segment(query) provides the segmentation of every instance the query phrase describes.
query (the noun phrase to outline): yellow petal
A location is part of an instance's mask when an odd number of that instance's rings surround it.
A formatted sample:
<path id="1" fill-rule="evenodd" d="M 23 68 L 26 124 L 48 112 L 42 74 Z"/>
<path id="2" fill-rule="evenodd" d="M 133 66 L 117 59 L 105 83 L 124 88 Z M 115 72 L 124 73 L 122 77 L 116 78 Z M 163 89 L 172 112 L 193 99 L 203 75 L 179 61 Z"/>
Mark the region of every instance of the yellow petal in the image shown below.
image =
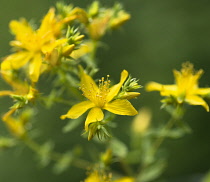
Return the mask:
<path id="1" fill-rule="evenodd" d="M 41 54 L 37 53 L 39 54 L 35 54 L 29 65 L 29 74 L 30 78 L 33 82 L 37 82 L 39 78 L 40 74 L 40 70 L 42 63 L 42 58 Z"/>
<path id="2" fill-rule="evenodd" d="M 149 82 L 145 87 L 146 91 L 158 91 L 162 90 L 162 87 L 163 85 L 156 82 Z"/>
<path id="3" fill-rule="evenodd" d="M 75 7 L 70 14 L 70 16 L 75 15 L 76 15 L 76 18 L 81 22 L 85 24 L 87 24 L 89 22 L 88 17 L 88 13 L 87 15 L 86 11 L 81 8 Z"/>
<path id="4" fill-rule="evenodd" d="M 195 94 L 203 96 L 210 94 L 210 88 L 199 88 L 195 90 Z"/>
<path id="5" fill-rule="evenodd" d="M 8 112 L 3 115 L 2 120 L 6 122 L 7 119 L 11 117 L 10 116 L 18 109 L 16 108 L 11 108 Z"/>
<path id="6" fill-rule="evenodd" d="M 109 16 L 106 17 L 96 18 L 92 20 L 88 27 L 88 31 L 90 35 L 90 37 L 94 40 L 99 40 L 105 33 L 108 27 L 108 25 L 110 18 Z"/>
<path id="7" fill-rule="evenodd" d="M 84 101 L 82 102 L 81 102 L 77 104 L 72 107 L 71 108 L 67 113 L 67 114 L 61 116 L 61 119 L 69 118 L 74 119 L 78 118 L 80 116 L 84 113 L 89 109 L 95 106 L 91 101 Z"/>
<path id="8" fill-rule="evenodd" d="M 9 95 L 14 94 L 14 92 L 7 90 L 3 90 L 5 91 L 0 91 L 0 96 L 5 96 Z"/>
<path id="9" fill-rule="evenodd" d="M 122 178 L 121 178 L 117 180 L 113 181 L 116 182 L 134 182 L 135 181 L 134 178 L 130 177 L 124 177 Z"/>
<path id="10" fill-rule="evenodd" d="M 105 182 L 102 178 L 104 177 L 98 173 L 100 172 L 96 171 L 92 171 L 94 172 L 91 172 L 87 178 L 86 178 L 84 182 Z"/>
<path id="11" fill-rule="evenodd" d="M 20 22 L 15 20 L 11 21 L 9 26 L 10 26 L 11 31 L 16 35 L 16 39 L 22 42 L 22 40 L 25 40 L 25 37 L 29 36 L 29 37 L 33 34 L 33 30 L 32 29 L 29 25 L 27 21 L 24 19 L 23 18 Z"/>
<path id="12" fill-rule="evenodd" d="M 121 73 L 120 83 L 119 81 L 119 83 L 115 85 L 110 88 L 110 92 L 108 94 L 106 99 L 108 103 L 109 102 L 119 93 L 119 92 L 123 84 L 127 78 L 128 76 L 128 72 L 125 70 L 124 69 Z"/>
<path id="13" fill-rule="evenodd" d="M 110 27 L 114 29 L 118 28 L 123 24 L 130 19 L 131 16 L 129 16 L 131 15 L 123 11 L 121 11 L 117 14 L 120 14 L 115 18 L 113 18 L 109 24 L 110 24 Z"/>
<path id="14" fill-rule="evenodd" d="M 11 133 L 19 137 L 23 136 L 25 133 L 25 129 L 23 123 L 24 122 L 20 122 L 22 121 L 16 119 L 12 117 L 11 118 L 11 114 L 6 117 L 4 117 L 4 121 L 6 124 Z"/>
<path id="15" fill-rule="evenodd" d="M 71 45 L 66 45 L 68 46 L 63 47 L 62 51 L 62 55 L 67 57 L 68 56 L 71 54 L 75 47 L 75 44 L 69 44 Z"/>
<path id="16" fill-rule="evenodd" d="M 23 51 L 16 53 L 10 55 L 4 59 L 1 65 L 1 69 L 4 70 L 18 69 L 25 65 L 31 58 L 32 56 L 30 53 Z"/>
<path id="17" fill-rule="evenodd" d="M 177 96 L 178 93 L 177 92 L 178 90 L 177 85 L 162 85 L 162 90 L 160 92 L 161 95 L 164 96 L 171 96 L 169 95 Z"/>
<path id="18" fill-rule="evenodd" d="M 106 103 L 103 109 L 107 110 L 115 114 L 122 115 L 127 115 L 132 116 L 138 114 L 137 110 L 133 107 L 129 101 L 124 99 L 118 99 L 116 100 L 115 100 L 109 103 Z"/>
<path id="19" fill-rule="evenodd" d="M 54 50 L 53 49 L 64 43 L 66 43 L 67 39 L 60 39 L 58 40 L 57 40 L 51 43 L 47 44 L 43 46 L 42 46 L 41 50 L 44 54 L 49 53 L 50 53 Z"/>
<path id="20" fill-rule="evenodd" d="M 82 67 L 80 67 L 81 71 L 81 84 L 80 82 L 81 86 L 80 84 L 81 89 L 83 92 L 85 97 L 87 98 L 93 102 L 95 101 L 94 99 L 95 97 L 93 96 L 96 96 L 98 91 L 98 87 L 94 81 L 90 76 L 85 73 Z"/>
<path id="21" fill-rule="evenodd" d="M 85 130 L 88 131 L 88 128 L 89 124 L 95 122 L 103 120 L 104 116 L 104 115 L 101 109 L 97 107 L 93 107 L 95 108 L 92 108 L 88 114 L 88 115 L 85 122 Z"/>
<path id="22" fill-rule="evenodd" d="M 185 101 L 189 103 L 191 105 L 199 105 L 203 106 L 206 110 L 208 113 L 209 111 L 209 107 L 207 103 L 200 97 L 195 95 L 187 95 L 185 99 Z"/>
<path id="23" fill-rule="evenodd" d="M 86 42 L 80 46 L 79 49 L 73 51 L 70 56 L 75 59 L 77 59 L 92 51 L 93 49 L 93 44 L 90 42 Z"/>
<path id="24" fill-rule="evenodd" d="M 156 82 L 149 82 L 146 86 L 146 88 L 145 86 L 146 91 L 160 91 L 160 94 L 163 96 L 177 95 L 177 86 L 175 85 L 163 85 Z"/>
<path id="25" fill-rule="evenodd" d="M 50 29 L 51 31 L 50 27 L 51 29 L 50 24 L 51 26 L 53 22 L 54 24 L 55 10 L 54 8 L 50 8 L 50 9 L 43 19 L 41 23 L 41 25 L 38 31 L 39 34 L 42 35 L 49 31 Z"/>

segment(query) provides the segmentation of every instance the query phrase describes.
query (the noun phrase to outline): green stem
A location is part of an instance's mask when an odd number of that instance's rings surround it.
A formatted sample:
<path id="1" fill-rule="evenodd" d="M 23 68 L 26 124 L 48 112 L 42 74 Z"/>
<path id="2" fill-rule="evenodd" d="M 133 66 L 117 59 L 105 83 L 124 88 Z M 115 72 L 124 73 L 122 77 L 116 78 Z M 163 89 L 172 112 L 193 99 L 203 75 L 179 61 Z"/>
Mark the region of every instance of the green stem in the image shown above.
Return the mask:
<path id="1" fill-rule="evenodd" d="M 53 102 L 64 104 L 71 106 L 75 104 L 75 102 L 73 102 L 66 100 L 56 97 L 54 98 L 49 98 L 52 99 Z M 41 98 L 43 101 L 48 100 L 48 97 L 41 97 Z"/>
<path id="2" fill-rule="evenodd" d="M 171 114 L 171 117 L 164 127 L 162 128 L 161 132 L 161 136 L 159 137 L 155 140 L 153 146 L 152 144 L 150 151 L 149 149 L 149 154 L 147 154 L 147 156 L 151 156 L 152 157 L 152 161 L 155 156 L 162 143 L 163 143 L 167 136 L 167 135 L 177 121 L 181 120 L 182 116 L 183 118 L 183 112 L 184 114 L 183 110 L 182 105 L 178 105 Z M 141 170 L 142 172 L 149 166 L 151 161 L 149 159 L 149 163 L 148 161 L 144 162 L 142 166 L 141 165 Z"/>
<path id="3" fill-rule="evenodd" d="M 167 134 L 169 131 L 173 126 L 176 120 L 172 117 L 167 123 L 164 128 L 163 128 L 161 132 L 163 134 L 158 138 L 157 139 L 154 143 L 152 147 L 151 155 L 152 154 L 154 156 L 158 149 L 165 139 L 167 135 Z"/>
<path id="4" fill-rule="evenodd" d="M 91 166 L 91 163 L 85 160 L 81 159 L 77 159 L 79 158 L 75 159 L 74 158 L 73 164 L 75 167 L 87 170 L 87 168 Z"/>
<path id="5" fill-rule="evenodd" d="M 40 151 L 40 145 L 38 144 L 34 141 L 29 138 L 30 137 L 24 136 L 26 137 L 22 138 L 22 140 L 26 145 L 26 146 L 32 150 L 33 151 L 37 153 Z"/>
<path id="6" fill-rule="evenodd" d="M 170 130 L 174 125 L 177 121 L 181 120 L 181 117 L 182 119 L 184 113 L 183 110 L 182 105 L 177 105 L 173 112 L 172 112 L 170 120 L 166 123 L 166 125 L 162 128 L 161 135 L 154 143 L 152 147 L 151 155 L 152 153 L 153 157 L 156 153 L 158 149 L 161 145 L 167 136 L 167 135 Z"/>
<path id="7" fill-rule="evenodd" d="M 92 40 L 93 45 L 93 49 L 91 53 L 91 59 L 93 62 L 94 64 L 95 62 L 96 54 L 98 46 L 98 41 L 96 40 Z"/>

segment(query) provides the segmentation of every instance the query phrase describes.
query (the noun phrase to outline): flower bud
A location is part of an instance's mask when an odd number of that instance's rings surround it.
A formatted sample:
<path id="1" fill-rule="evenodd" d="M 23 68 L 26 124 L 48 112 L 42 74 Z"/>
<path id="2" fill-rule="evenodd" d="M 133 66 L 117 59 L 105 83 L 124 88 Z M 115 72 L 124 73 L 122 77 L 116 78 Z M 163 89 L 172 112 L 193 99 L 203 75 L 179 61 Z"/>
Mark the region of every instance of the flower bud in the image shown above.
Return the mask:
<path id="1" fill-rule="evenodd" d="M 111 149 L 107 149 L 106 152 L 101 155 L 101 160 L 105 165 L 109 165 L 111 163 L 112 157 L 112 150 Z"/>
<path id="2" fill-rule="evenodd" d="M 75 47 L 75 45 L 74 44 L 68 45 L 64 47 L 63 46 L 62 55 L 67 57 L 68 56 L 71 54 Z"/>
<path id="3" fill-rule="evenodd" d="M 110 21 L 110 28 L 115 29 L 119 28 L 120 26 L 124 24 L 124 23 L 130 19 L 130 14 L 127 13 L 123 11 L 120 11 L 118 15 L 118 17 L 114 18 Z"/>
<path id="4" fill-rule="evenodd" d="M 132 131 L 136 134 L 141 134 L 145 133 L 148 128 L 150 124 L 152 115 L 150 110 L 147 108 L 144 108 L 140 109 L 138 114 L 134 119 L 132 125 Z"/>
<path id="5" fill-rule="evenodd" d="M 129 100 L 137 97 L 141 94 L 137 92 L 122 92 L 116 97 L 120 99 L 125 99 Z"/>
<path id="6" fill-rule="evenodd" d="M 99 10 L 99 2 L 98 1 L 94 1 L 91 5 L 89 9 L 89 15 L 92 17 L 94 17 L 98 14 Z"/>

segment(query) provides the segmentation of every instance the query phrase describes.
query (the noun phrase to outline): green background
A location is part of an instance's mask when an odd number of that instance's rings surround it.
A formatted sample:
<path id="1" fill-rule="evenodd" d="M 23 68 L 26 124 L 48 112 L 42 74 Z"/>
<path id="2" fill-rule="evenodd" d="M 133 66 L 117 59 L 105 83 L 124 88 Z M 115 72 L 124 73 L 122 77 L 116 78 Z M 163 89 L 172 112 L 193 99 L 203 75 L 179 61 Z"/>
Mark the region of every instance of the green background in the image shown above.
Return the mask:
<path id="1" fill-rule="evenodd" d="M 108 34 L 103 40 L 107 46 L 105 49 L 100 49 L 97 55 L 100 70 L 99 76 L 109 74 L 114 80 L 118 80 L 120 72 L 125 69 L 132 73 L 132 76 L 140 79 L 140 84 L 144 86 L 149 81 L 156 81 L 165 84 L 172 84 L 174 80 L 172 72 L 173 69 L 180 69 L 181 63 L 189 61 L 194 64 L 196 69 L 202 68 L 205 72 L 199 83 L 203 87 L 210 87 L 210 1 L 204 0 L 123 0 L 124 8 L 131 14 L 132 18 L 121 30 Z M 202 107 L 196 106 L 189 106 L 185 119 L 192 128 L 193 133 L 188 135 L 181 139 L 175 140 L 167 140 L 164 145 L 169 149 L 168 158 L 169 160 L 167 169 L 163 176 L 167 181 L 174 182 L 196 182 L 209 170 L 210 164 L 210 116 Z M 0 152 L 0 182 L 11 182 L 15 181 L 28 182 L 40 182 L 44 181 L 55 182 L 79 181 L 84 179 L 85 174 L 83 170 L 78 170 L 72 168 L 60 175 L 53 174 L 50 167 L 44 168 L 39 167 L 33 154 L 28 150 L 23 147 L 19 148 Z M 8 24 L 10 20 L 25 17 L 29 20 L 32 19 L 37 23 L 48 10 L 50 6 L 54 6 L 56 0 L 17 0 L 0 0 L 0 41 L 0 57 L 7 56 L 10 52 L 9 41 L 13 38 L 9 31 Z M 64 113 L 68 108 L 59 109 L 53 106 L 52 111 L 44 110 L 41 115 L 37 115 L 35 126 L 41 128 L 41 137 L 40 142 L 47 140 L 52 140 L 56 142 L 56 149 L 59 151 L 70 149 L 73 144 L 81 144 L 93 146 L 93 142 L 86 142 L 80 137 L 81 127 L 72 134 L 62 134 L 61 130 L 64 123 L 53 118 L 59 118 L 60 113 Z M 150 107 L 153 111 L 153 122 L 159 122 L 159 116 L 167 120 L 168 116 L 164 111 L 160 112 L 160 97 L 158 93 L 145 93 L 144 88 L 139 91 L 142 93 L 138 100 L 133 102 L 138 109 L 144 106 Z M 117 135 L 126 142 L 129 134 L 126 128 L 130 125 L 131 118 L 124 119 L 118 116 L 119 127 Z M 86 7 L 92 0 L 73 0 L 64 2 L 71 3 L 77 6 Z M 0 100 L 1 104 L 0 113 L 3 114 L 11 104 L 10 100 L 4 98 Z M 101 3 L 107 6 L 113 5 L 115 1 L 107 0 L 101 0 Z M 0 135 L 8 135 L 3 124 L 1 124 Z M 5 88 L 5 84 L 1 83 L 1 88 Z"/>

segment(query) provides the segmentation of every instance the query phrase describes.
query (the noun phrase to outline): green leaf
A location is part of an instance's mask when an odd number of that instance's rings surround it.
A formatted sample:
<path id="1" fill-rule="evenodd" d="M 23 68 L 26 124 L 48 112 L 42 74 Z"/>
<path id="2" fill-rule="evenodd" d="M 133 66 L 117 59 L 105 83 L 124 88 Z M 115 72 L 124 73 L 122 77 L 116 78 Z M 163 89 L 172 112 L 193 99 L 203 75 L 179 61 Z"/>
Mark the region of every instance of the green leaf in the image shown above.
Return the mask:
<path id="1" fill-rule="evenodd" d="M 53 171 L 57 174 L 59 174 L 66 170 L 71 164 L 72 160 L 73 160 L 73 156 L 71 152 L 66 152 L 68 153 L 63 154 L 61 158 L 59 159 L 55 165 L 54 164 Z"/>
<path id="2" fill-rule="evenodd" d="M 185 131 L 183 129 L 179 128 L 175 129 L 173 129 L 169 131 L 165 131 L 159 134 L 162 136 L 175 139 L 183 137 L 185 135 Z"/>
<path id="3" fill-rule="evenodd" d="M 14 139 L 5 137 L 0 137 L 0 150 L 2 150 L 10 148 L 15 146 L 16 145 L 16 141 Z"/>
<path id="4" fill-rule="evenodd" d="M 166 166 L 166 164 L 165 160 L 161 160 L 157 161 L 156 163 L 154 163 L 141 171 L 141 172 L 137 178 L 137 182 L 148 182 L 154 180 L 159 177 L 162 173 Z"/>
<path id="5" fill-rule="evenodd" d="M 126 145 L 122 142 L 120 140 L 114 139 L 110 141 L 110 147 L 112 150 L 114 155 L 118 156 L 116 157 L 124 158 L 126 157 L 128 153 L 128 149 Z"/>
<path id="6" fill-rule="evenodd" d="M 154 137 L 166 137 L 175 139 L 183 137 L 185 134 L 190 132 L 191 130 L 187 125 L 183 125 L 181 126 L 177 126 L 179 127 L 169 130 L 171 131 L 165 130 L 162 128 L 158 128 L 149 130 L 146 135 L 149 137 L 149 136 Z"/>
<path id="7" fill-rule="evenodd" d="M 39 157 L 41 166 L 45 167 L 46 166 L 50 163 L 52 150 L 53 150 L 54 144 L 51 142 L 47 142 L 43 145 L 42 145 L 38 152 Z"/>
<path id="8" fill-rule="evenodd" d="M 189 125 L 185 122 L 183 121 L 179 121 L 177 124 L 179 128 L 183 130 L 183 132 L 187 133 L 191 133 L 192 131 L 192 130 Z"/>
<path id="9" fill-rule="evenodd" d="M 204 177 L 201 182 L 210 182 L 210 170 Z"/>
<path id="10" fill-rule="evenodd" d="M 142 155 L 141 150 L 137 149 L 137 150 L 130 151 L 126 157 L 126 163 L 133 164 L 137 164 L 141 162 L 141 157 L 140 156 Z"/>
<path id="11" fill-rule="evenodd" d="M 70 132 L 75 129 L 82 123 L 83 119 L 83 117 L 79 117 L 81 118 L 70 120 L 69 121 L 65 126 L 64 126 L 62 131 L 65 133 Z"/>

